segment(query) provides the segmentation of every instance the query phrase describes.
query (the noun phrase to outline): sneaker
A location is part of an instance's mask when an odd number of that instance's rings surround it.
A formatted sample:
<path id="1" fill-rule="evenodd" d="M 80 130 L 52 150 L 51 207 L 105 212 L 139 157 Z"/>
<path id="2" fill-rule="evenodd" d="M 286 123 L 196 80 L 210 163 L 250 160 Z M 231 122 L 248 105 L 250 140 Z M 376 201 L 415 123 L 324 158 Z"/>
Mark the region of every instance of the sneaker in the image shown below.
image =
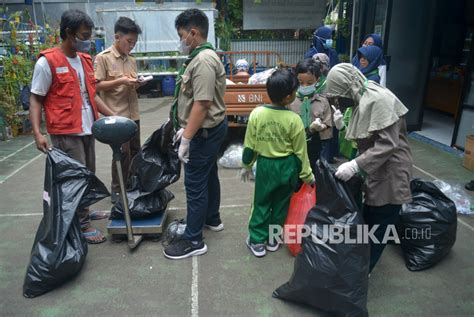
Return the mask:
<path id="1" fill-rule="evenodd" d="M 207 245 L 202 241 L 196 244 L 186 239 L 182 239 L 172 244 L 165 248 L 163 252 L 166 258 L 175 260 L 182 259 L 193 256 L 204 255 L 207 251 Z"/>
<path id="2" fill-rule="evenodd" d="M 219 232 L 224 230 L 224 226 L 222 222 L 217 225 L 213 225 L 205 224 L 205 227 L 210 230 L 215 232 Z"/>
<path id="3" fill-rule="evenodd" d="M 248 237 L 246 241 L 246 244 L 247 246 L 253 254 L 254 256 L 258 257 L 262 257 L 266 255 L 266 253 L 265 244 L 254 244 L 250 242 L 250 238 Z"/>
<path id="4" fill-rule="evenodd" d="M 280 243 L 276 241 L 274 241 L 273 244 L 269 242 L 266 245 L 266 250 L 271 251 L 269 252 L 274 252 L 278 250 L 280 246 Z"/>

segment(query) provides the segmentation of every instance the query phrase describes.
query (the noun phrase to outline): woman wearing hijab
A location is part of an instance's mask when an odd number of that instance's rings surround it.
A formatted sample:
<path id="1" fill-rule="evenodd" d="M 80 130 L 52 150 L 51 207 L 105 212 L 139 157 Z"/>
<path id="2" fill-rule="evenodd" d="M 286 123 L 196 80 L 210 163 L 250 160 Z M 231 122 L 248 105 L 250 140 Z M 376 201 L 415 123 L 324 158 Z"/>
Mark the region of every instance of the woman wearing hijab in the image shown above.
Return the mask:
<path id="1" fill-rule="evenodd" d="M 331 67 L 339 63 L 338 55 L 335 49 L 332 48 L 333 43 L 332 36 L 332 31 L 329 27 L 321 26 L 314 32 L 313 37 L 313 41 L 312 46 L 310 50 L 306 52 L 304 58 L 312 58 L 315 54 L 320 53 L 324 53 L 329 57 L 330 63 L 330 67 Z"/>
<path id="2" fill-rule="evenodd" d="M 365 37 L 362 42 L 362 47 L 376 46 L 382 50 L 382 56 L 380 61 L 380 65 L 378 67 L 380 79 L 379 83 L 384 87 L 386 87 L 386 63 L 384 59 L 383 58 L 383 44 L 382 39 L 380 35 L 373 33 L 375 34 L 370 34 Z M 357 65 L 358 61 L 359 63 L 359 57 L 357 53 L 353 58 L 352 63 L 353 65 Z"/>
<path id="3" fill-rule="evenodd" d="M 374 267 L 381 255 L 385 246 L 382 241 L 388 225 L 394 225 L 398 220 L 401 205 L 411 201 L 410 181 L 412 170 L 412 157 L 407 138 L 405 116 L 408 110 L 396 96 L 389 90 L 367 79 L 355 66 L 344 62 L 331 69 L 326 80 L 327 94 L 349 102 L 353 105 L 353 115 L 347 127 L 346 138 L 357 142 L 360 155 L 356 158 L 338 167 L 335 176 L 343 181 L 347 181 L 359 172 L 366 176 L 365 185 L 365 198 L 363 210 L 364 217 L 369 229 L 376 225 L 380 225 L 375 231 L 374 235 L 380 242 L 371 241 L 370 270 Z"/>
<path id="4" fill-rule="evenodd" d="M 364 75 L 367 79 L 380 83 L 379 67 L 383 59 L 383 52 L 379 47 L 375 46 L 366 46 L 358 49 L 357 55 L 359 59 L 355 65 Z"/>

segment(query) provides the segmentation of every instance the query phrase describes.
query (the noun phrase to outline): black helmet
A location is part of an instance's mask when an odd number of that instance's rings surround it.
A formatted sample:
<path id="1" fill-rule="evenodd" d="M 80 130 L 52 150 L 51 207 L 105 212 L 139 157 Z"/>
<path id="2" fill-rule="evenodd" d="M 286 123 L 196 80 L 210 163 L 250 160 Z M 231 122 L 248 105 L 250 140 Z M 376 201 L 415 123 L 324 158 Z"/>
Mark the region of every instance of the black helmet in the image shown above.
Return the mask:
<path id="1" fill-rule="evenodd" d="M 186 226 L 185 220 L 183 219 L 176 219 L 172 221 L 171 221 L 167 227 L 163 235 L 162 244 L 165 248 L 166 247 L 179 240 L 180 240 L 184 233 Z"/>

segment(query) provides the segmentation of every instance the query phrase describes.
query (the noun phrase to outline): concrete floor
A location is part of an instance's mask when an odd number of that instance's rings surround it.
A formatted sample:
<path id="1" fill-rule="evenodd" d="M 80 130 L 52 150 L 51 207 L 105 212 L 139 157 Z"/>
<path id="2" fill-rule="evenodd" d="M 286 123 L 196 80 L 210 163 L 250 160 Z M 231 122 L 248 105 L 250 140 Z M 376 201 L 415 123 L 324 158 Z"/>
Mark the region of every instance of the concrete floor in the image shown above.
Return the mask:
<path id="1" fill-rule="evenodd" d="M 225 230 L 219 233 L 206 231 L 205 235 L 209 250 L 205 256 L 179 261 L 169 261 L 162 256 L 162 244 L 145 240 L 136 251 L 130 252 L 126 244 L 109 241 L 103 244 L 90 246 L 86 263 L 79 276 L 56 290 L 34 299 L 27 299 L 22 296 L 22 285 L 31 247 L 42 213 L 42 190 L 44 167 L 44 156 L 36 151 L 31 137 L 25 136 L 0 144 L 0 316 L 225 316 L 326 316 L 321 311 L 271 298 L 273 290 L 288 280 L 292 274 L 294 260 L 285 248 L 260 259 L 251 256 L 244 243 L 247 232 L 246 227 L 253 188 L 253 183 L 242 184 L 237 178 L 237 171 L 221 169 L 220 174 L 223 191 L 221 212 Z M 415 273 L 406 270 L 399 246 L 389 246 L 370 278 L 368 309 L 372 316 L 439 315 L 466 316 L 474 314 L 473 284 L 474 280 L 474 249 L 471 244 L 474 237 L 474 217 L 460 216 L 456 243 L 450 254 L 434 268 Z M 462 168 L 460 159 L 417 141 L 411 141 L 416 167 L 415 176 L 427 179 L 437 178 L 462 184 L 474 178 L 474 174 Z M 170 99 L 141 99 L 142 142 L 163 122 L 169 111 Z M 97 143 L 97 175 L 105 184 L 109 185 L 111 152 L 108 147 Z M 185 216 L 184 186 L 181 180 L 169 188 L 177 196 L 170 206 L 169 220 Z M 96 205 L 95 209 L 110 209 L 109 199 L 105 199 Z M 107 221 L 100 221 L 95 224 L 104 231 Z"/>
<path id="2" fill-rule="evenodd" d="M 418 133 L 431 139 L 443 144 L 450 146 L 452 139 L 454 131 L 455 123 L 455 118 L 451 115 L 427 108 L 425 108 L 423 115 L 423 121 L 421 131 L 418 131 Z"/>

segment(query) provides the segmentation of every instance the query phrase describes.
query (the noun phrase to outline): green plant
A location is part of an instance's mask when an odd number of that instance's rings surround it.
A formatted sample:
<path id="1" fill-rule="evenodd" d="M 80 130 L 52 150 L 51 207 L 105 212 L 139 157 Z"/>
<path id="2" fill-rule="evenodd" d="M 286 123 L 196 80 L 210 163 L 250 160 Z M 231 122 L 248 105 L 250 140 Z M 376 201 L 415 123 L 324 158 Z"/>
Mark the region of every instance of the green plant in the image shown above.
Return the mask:
<path id="1" fill-rule="evenodd" d="M 58 37 L 60 35 L 46 24 L 44 30 L 41 34 L 44 38 L 43 42 L 40 42 L 40 27 L 33 23 L 28 11 L 26 10 L 12 13 L 1 21 L 2 31 L 7 31 L 0 41 L 7 50 L 7 55 L 0 58 L 0 64 L 3 68 L 3 73 L 0 79 L 0 89 L 2 92 L 0 99 L 0 112 L 9 126 L 13 127 L 17 127 L 21 126 L 22 120 L 17 114 L 19 110 L 21 89 L 25 86 L 30 84 L 32 76 L 35 61 L 40 51 L 53 46 L 59 42 Z M 26 36 L 21 37 L 19 31 L 24 31 L 25 29 L 29 31 Z M 4 14 L 7 9 L 3 9 Z"/>
<path id="2" fill-rule="evenodd" d="M 337 21 L 337 25 L 338 31 L 342 37 L 346 38 L 350 38 L 351 33 L 349 19 L 345 18 L 339 18 Z"/>

